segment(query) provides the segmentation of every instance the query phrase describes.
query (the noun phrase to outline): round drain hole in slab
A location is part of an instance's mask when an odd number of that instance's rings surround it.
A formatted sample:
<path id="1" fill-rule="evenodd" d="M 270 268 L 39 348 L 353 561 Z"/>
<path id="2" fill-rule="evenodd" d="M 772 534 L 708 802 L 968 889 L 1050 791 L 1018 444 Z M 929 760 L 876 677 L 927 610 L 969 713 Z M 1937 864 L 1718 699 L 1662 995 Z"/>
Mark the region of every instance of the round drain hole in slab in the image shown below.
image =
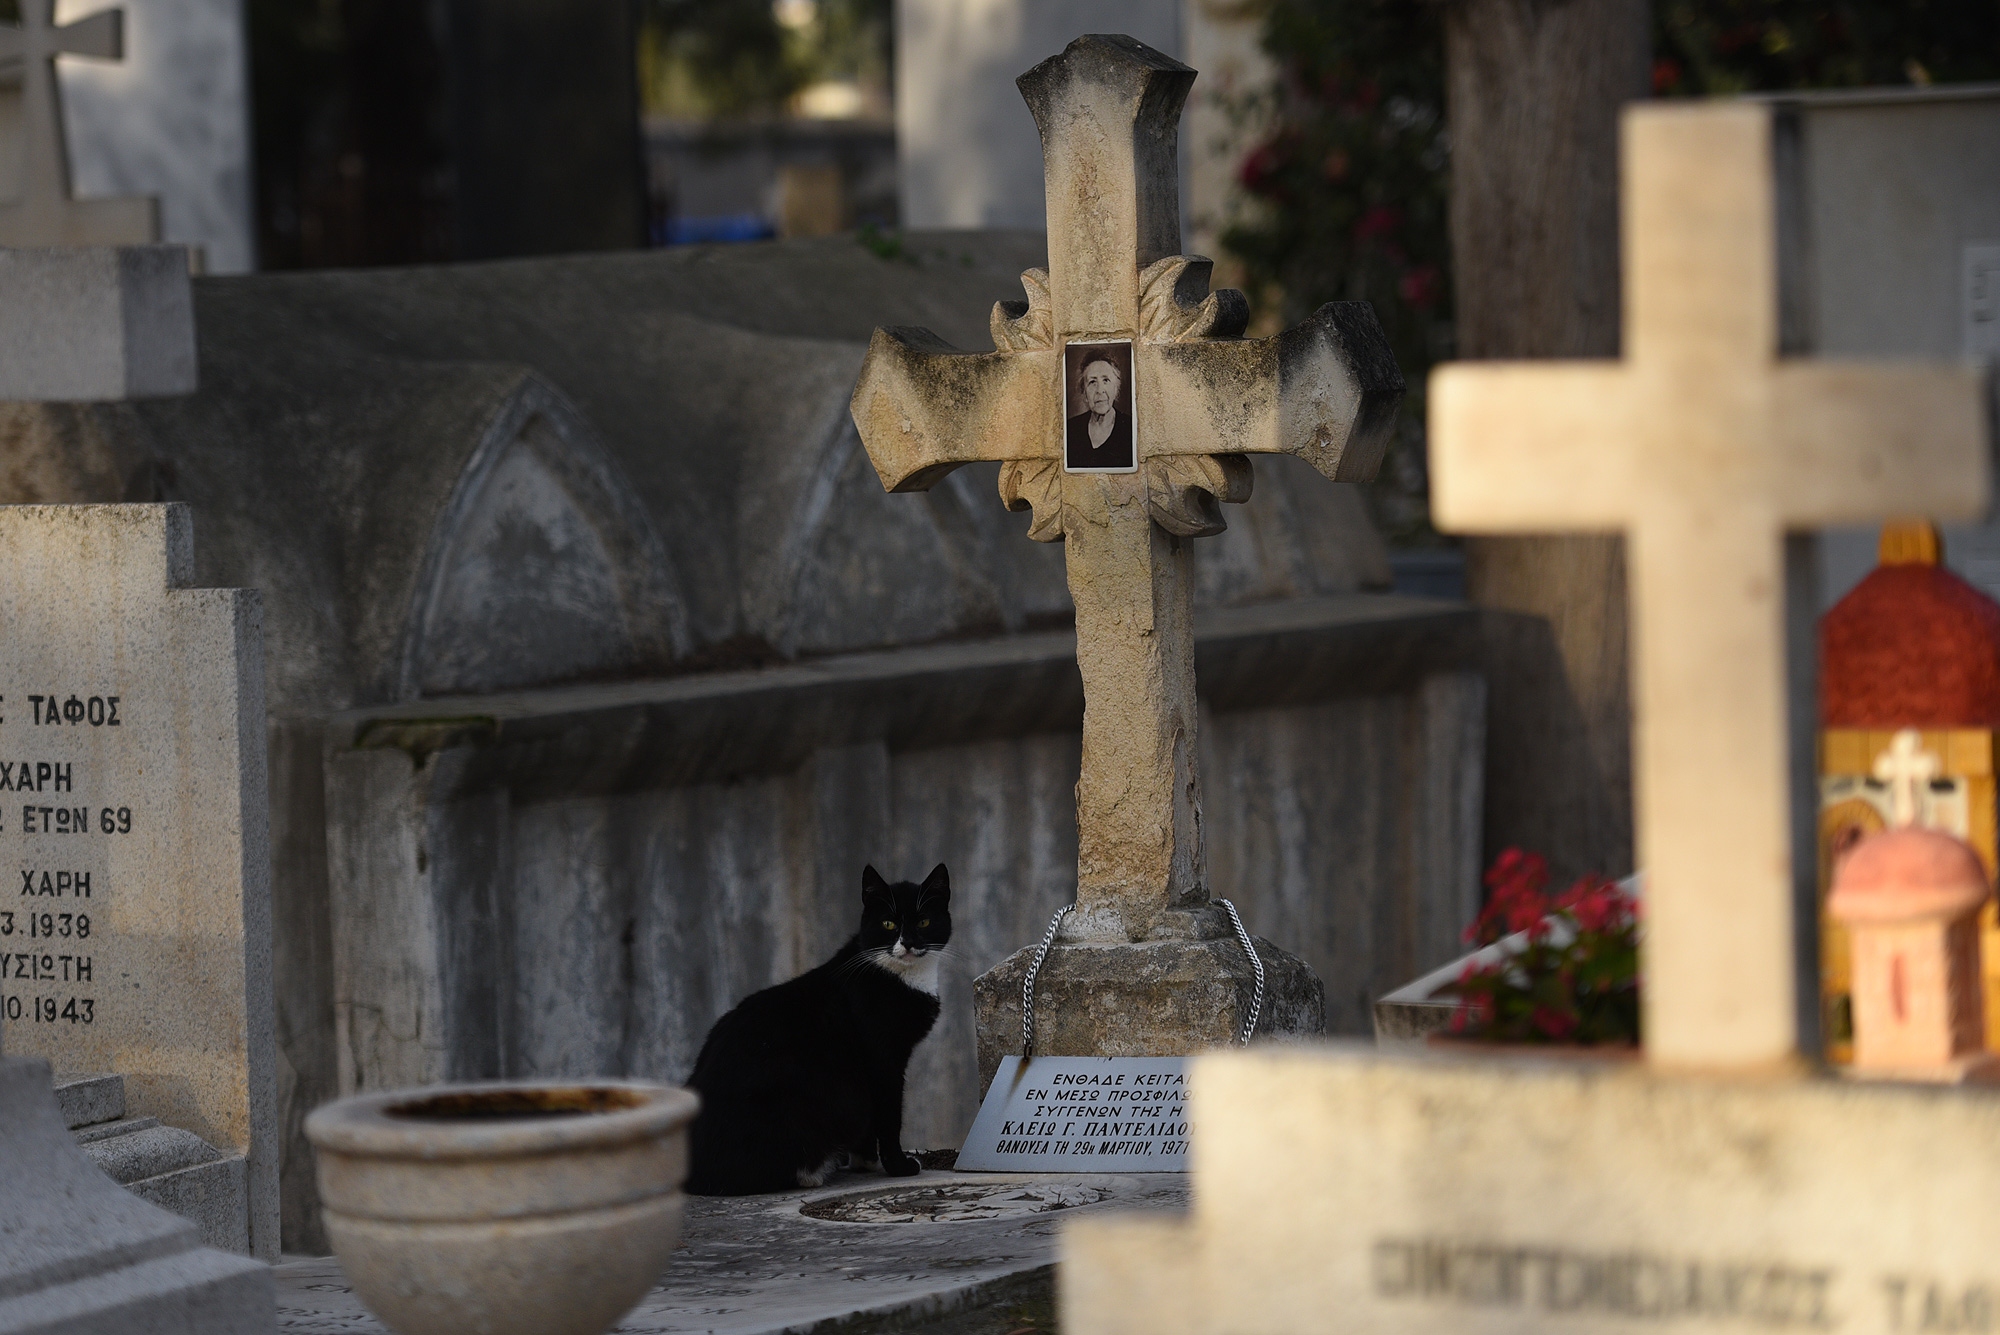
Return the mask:
<path id="1" fill-rule="evenodd" d="M 962 1184 L 911 1186 L 849 1194 L 802 1204 L 801 1213 L 811 1218 L 839 1222 L 876 1223 L 935 1223 L 976 1221 L 1038 1214 L 1098 1203 L 1112 1195 L 1110 1187 L 1087 1185 L 1058 1185 Z"/>

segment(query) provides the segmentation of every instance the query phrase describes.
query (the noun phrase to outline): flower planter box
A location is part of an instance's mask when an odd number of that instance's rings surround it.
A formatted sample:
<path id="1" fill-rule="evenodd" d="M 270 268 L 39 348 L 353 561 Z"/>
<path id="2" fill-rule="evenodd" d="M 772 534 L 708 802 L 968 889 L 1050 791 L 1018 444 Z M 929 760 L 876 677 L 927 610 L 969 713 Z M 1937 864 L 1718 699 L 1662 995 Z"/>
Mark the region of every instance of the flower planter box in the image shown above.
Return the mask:
<path id="1" fill-rule="evenodd" d="M 1382 996 L 1373 1006 L 1374 1029 L 1378 1048 L 1423 1048 L 1431 1043 L 1433 1034 L 1469 1048 L 1527 1051 L 1545 1047 L 1553 1051 L 1562 1045 L 1500 1044 L 1474 1039 L 1461 1039 L 1444 1033 L 1459 1002 L 1444 990 L 1461 977 L 1469 965 L 1484 967 L 1521 953 L 1528 945 L 1528 933 L 1523 930 L 1457 958 Z M 1563 945 L 1574 935 L 1567 921 L 1555 916 L 1548 920 L 1549 939 Z M 1620 889 L 1643 903 L 1641 877 L 1636 874 L 1617 883 Z M 1589 1053 L 1591 1047 L 1561 1049 Z M 1596 1045 L 1608 1049 L 1619 1045 Z"/>

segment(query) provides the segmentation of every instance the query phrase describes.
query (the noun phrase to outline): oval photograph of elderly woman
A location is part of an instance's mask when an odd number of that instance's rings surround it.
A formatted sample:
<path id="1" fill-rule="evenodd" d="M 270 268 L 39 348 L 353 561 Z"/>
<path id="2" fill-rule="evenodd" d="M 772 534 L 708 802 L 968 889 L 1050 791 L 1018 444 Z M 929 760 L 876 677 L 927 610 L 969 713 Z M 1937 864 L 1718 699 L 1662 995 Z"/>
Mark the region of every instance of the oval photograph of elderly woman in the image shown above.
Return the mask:
<path id="1" fill-rule="evenodd" d="M 1070 472 L 1132 472 L 1137 470 L 1136 434 L 1132 408 L 1132 349 L 1129 341 L 1069 344 L 1065 348 L 1066 398 L 1065 469 Z"/>

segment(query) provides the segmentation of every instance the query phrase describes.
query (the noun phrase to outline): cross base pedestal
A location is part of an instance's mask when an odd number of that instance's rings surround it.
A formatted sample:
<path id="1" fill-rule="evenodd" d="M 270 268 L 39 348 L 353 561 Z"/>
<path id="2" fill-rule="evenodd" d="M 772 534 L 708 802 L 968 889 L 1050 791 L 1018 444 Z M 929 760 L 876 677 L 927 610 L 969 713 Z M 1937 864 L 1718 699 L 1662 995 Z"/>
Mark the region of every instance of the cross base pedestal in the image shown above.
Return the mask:
<path id="1" fill-rule="evenodd" d="M 274 1285 L 270 1270 L 255 1260 L 199 1247 L 195 1225 L 137 1198 L 99 1170 L 77 1145 L 59 1115 L 44 1061 L 0 1058 L 0 1332 L 58 1332 L 62 1335 L 268 1335 L 276 1322 Z"/>
<path id="2" fill-rule="evenodd" d="M 1035 983 L 1036 1053 L 1053 1056 L 1183 1056 L 1232 1044 L 1249 1012 L 1255 989 L 1254 969 L 1219 908 L 1186 915 L 1199 930 L 1187 935 L 1141 941 L 1060 941 L 1051 947 Z M 1037 948 L 1031 945 L 1017 951 L 974 981 L 981 1093 L 990 1085 L 1002 1057 L 1022 1051 L 1022 985 Z M 1265 971 L 1265 990 L 1256 1035 L 1320 1036 L 1325 1028 L 1324 987 L 1309 965 L 1261 938 L 1253 938 Z"/>

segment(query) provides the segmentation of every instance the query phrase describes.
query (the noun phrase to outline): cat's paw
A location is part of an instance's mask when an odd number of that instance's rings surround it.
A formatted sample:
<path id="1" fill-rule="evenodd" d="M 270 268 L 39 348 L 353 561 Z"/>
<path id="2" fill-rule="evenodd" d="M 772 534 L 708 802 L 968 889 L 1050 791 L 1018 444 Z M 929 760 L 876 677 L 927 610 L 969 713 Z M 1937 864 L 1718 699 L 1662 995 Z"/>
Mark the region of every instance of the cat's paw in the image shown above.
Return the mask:
<path id="1" fill-rule="evenodd" d="M 904 1177 L 917 1175 L 921 1170 L 921 1165 L 917 1159 L 909 1155 L 898 1152 L 893 1154 L 885 1154 L 883 1161 L 883 1171 L 887 1176 Z"/>
<path id="2" fill-rule="evenodd" d="M 818 1188 L 824 1185 L 829 1178 L 840 1165 L 838 1156 L 829 1155 L 820 1165 L 812 1167 L 802 1167 L 796 1171 L 796 1181 L 801 1188 Z"/>

